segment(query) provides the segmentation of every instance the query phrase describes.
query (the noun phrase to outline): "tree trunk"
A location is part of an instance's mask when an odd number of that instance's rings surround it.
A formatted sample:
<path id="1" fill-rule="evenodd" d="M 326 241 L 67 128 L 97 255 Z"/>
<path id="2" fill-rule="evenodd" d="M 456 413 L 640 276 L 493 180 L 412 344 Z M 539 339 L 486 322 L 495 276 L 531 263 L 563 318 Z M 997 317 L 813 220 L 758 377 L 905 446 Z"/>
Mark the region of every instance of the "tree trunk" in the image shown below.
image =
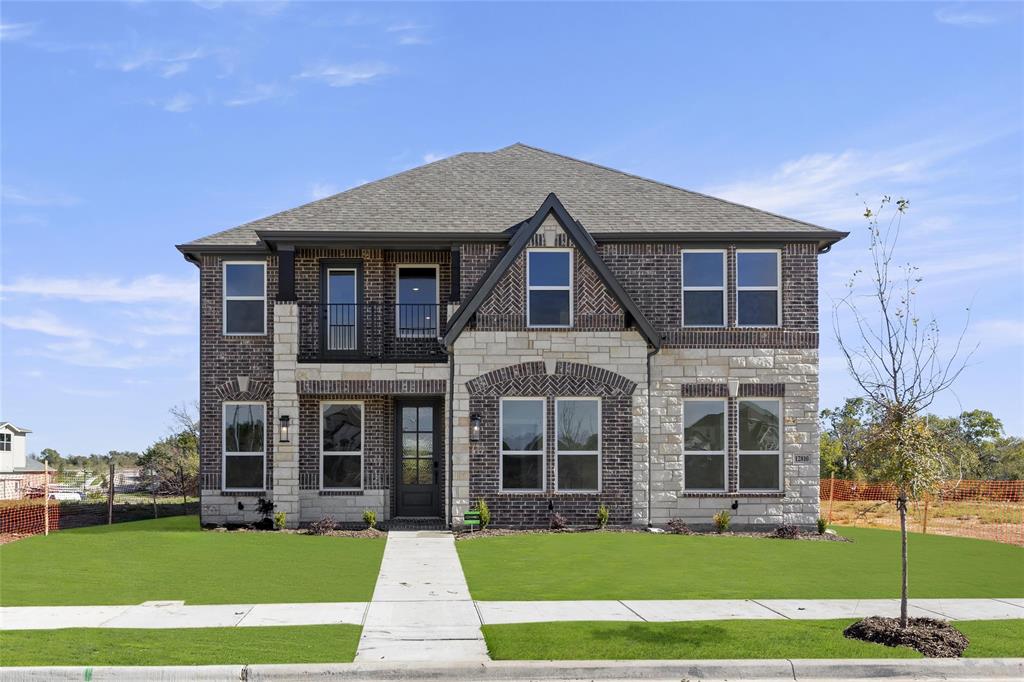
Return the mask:
<path id="1" fill-rule="evenodd" d="M 908 552 L 907 543 L 908 539 L 906 514 L 907 512 L 907 498 L 902 492 L 898 499 L 898 508 L 900 516 L 901 550 L 901 562 L 902 570 L 901 591 L 900 614 L 900 627 L 904 628 L 908 627 Z"/>

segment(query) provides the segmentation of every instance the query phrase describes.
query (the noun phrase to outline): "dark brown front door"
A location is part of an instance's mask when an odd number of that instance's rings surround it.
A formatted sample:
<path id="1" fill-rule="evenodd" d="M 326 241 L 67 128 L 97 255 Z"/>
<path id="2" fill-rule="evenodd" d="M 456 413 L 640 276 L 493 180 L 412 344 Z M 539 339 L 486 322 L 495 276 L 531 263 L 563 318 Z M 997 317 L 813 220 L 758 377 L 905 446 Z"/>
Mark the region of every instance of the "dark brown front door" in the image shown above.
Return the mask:
<path id="1" fill-rule="evenodd" d="M 396 399 L 395 425 L 396 429 L 396 516 L 419 517 L 440 517 L 439 464 L 441 454 L 441 400 L 430 398 Z"/>

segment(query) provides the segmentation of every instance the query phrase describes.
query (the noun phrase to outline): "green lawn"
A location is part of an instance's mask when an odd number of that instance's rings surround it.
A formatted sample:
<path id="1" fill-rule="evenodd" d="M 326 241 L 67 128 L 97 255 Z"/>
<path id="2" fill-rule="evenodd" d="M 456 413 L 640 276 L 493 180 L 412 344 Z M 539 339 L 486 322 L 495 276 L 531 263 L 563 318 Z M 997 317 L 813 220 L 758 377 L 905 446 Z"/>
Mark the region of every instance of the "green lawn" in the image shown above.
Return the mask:
<path id="1" fill-rule="evenodd" d="M 45 605 L 135 604 L 151 600 L 179 600 L 200 604 L 237 603 L 368 601 L 372 595 L 386 541 L 380 539 L 324 537 L 269 532 L 257 533 L 200 531 L 197 516 L 159 519 L 60 531 L 47 536 L 37 536 L 0 546 L 0 606 Z"/>
<path id="2" fill-rule="evenodd" d="M 895 648 L 845 638 L 841 633 L 853 620 L 730 620 L 668 623 L 570 622 L 499 625 L 482 626 L 492 659 L 498 660 L 707 659 L 856 658 L 919 658 L 918 652 L 907 648 Z M 1007 621 L 967 621 L 955 623 L 971 640 L 966 657 L 1024 657 L 1024 620 Z"/>
<path id="3" fill-rule="evenodd" d="M 852 539 L 853 543 L 792 541 L 745 537 L 689 536 L 635 533 L 529 534 L 458 541 L 457 548 L 473 598 L 483 600 L 804 598 L 886 598 L 899 596 L 899 533 L 887 530 L 844 528 L 839 531 Z M 919 598 L 984 597 L 1024 597 L 1024 548 L 974 539 L 912 534 L 909 543 L 911 596 Z"/>
<path id="4" fill-rule="evenodd" d="M 361 630 L 359 625 L 314 625 L 283 627 L 243 627 L 176 629 L 68 629 L 48 631 L 0 631 L 0 666 L 80 666 L 183 665 L 351 662 L 354 657 Z"/>

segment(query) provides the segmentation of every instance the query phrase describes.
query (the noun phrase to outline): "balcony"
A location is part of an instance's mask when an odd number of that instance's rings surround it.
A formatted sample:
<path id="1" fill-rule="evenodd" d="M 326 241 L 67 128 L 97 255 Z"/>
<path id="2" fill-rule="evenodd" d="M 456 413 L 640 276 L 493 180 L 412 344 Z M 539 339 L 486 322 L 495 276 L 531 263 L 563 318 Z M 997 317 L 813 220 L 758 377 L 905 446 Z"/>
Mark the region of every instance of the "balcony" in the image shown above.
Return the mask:
<path id="1" fill-rule="evenodd" d="M 448 357 L 437 340 L 446 325 L 446 311 L 438 304 L 404 304 L 354 303 L 350 304 L 299 304 L 299 360 L 309 362 L 365 362 L 398 361 L 445 362 Z"/>

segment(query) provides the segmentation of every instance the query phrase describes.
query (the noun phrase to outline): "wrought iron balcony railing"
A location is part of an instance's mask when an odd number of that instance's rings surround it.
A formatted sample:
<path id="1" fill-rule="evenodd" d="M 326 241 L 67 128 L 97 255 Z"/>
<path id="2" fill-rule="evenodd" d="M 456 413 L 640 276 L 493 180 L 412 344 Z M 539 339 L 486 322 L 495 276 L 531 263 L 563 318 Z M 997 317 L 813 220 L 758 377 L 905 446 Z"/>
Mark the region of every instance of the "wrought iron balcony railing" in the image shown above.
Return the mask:
<path id="1" fill-rule="evenodd" d="M 357 360 L 361 359 L 408 360 L 444 360 L 446 356 L 437 340 L 446 321 L 442 307 L 436 304 L 397 304 L 356 303 L 352 304 L 330 304 L 300 305 L 300 360 Z"/>

